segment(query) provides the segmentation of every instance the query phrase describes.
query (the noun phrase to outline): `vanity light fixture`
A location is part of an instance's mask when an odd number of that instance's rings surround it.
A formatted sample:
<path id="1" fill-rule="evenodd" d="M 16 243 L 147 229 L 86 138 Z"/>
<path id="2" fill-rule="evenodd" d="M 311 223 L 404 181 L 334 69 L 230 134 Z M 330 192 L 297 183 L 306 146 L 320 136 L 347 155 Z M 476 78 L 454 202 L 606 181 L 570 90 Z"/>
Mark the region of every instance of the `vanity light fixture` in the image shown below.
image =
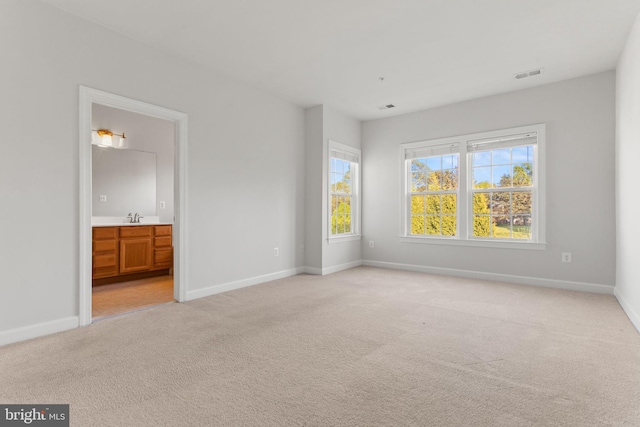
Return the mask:
<path id="1" fill-rule="evenodd" d="M 116 134 L 111 131 L 107 129 L 101 129 L 97 130 L 94 130 L 92 134 L 92 143 L 99 146 L 104 147 L 122 148 L 126 148 L 126 137 L 124 132 L 121 134 Z M 114 145 L 113 139 L 114 135 L 120 137 L 117 145 Z"/>

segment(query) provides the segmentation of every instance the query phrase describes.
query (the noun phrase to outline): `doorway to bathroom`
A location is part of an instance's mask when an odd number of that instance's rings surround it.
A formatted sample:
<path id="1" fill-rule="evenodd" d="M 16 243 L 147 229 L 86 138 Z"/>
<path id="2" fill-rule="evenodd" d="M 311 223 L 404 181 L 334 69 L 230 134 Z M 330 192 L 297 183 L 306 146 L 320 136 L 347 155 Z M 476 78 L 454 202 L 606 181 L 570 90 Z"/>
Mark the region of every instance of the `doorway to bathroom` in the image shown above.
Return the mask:
<path id="1" fill-rule="evenodd" d="M 183 113 L 85 87 L 80 87 L 80 258 L 79 303 L 80 325 L 87 325 L 96 320 L 169 302 L 186 300 L 186 271 L 184 267 L 186 240 L 186 170 L 187 116 Z"/>
<path id="2" fill-rule="evenodd" d="M 175 123 L 171 121 L 93 103 L 92 108 L 92 321 L 140 310 L 174 301 L 173 282 L 173 272 L 174 170 Z"/>

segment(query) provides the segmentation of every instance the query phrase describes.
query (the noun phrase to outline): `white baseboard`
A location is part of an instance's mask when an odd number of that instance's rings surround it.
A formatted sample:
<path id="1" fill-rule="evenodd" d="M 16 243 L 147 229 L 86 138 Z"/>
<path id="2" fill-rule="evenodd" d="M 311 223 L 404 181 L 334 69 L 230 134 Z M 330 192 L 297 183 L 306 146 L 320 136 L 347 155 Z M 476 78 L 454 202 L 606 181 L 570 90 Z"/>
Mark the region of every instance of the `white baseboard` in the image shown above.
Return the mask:
<path id="1" fill-rule="evenodd" d="M 362 265 L 362 260 L 355 261 L 338 265 L 324 268 L 308 267 L 303 267 L 305 274 L 317 275 L 321 275 L 321 276 L 334 273 L 352 268 L 357 267 Z"/>
<path id="2" fill-rule="evenodd" d="M 318 275 L 322 275 L 322 270 L 321 268 L 311 267 L 303 267 L 303 271 L 305 274 Z"/>
<path id="3" fill-rule="evenodd" d="M 307 272 L 305 267 L 298 267 L 290 269 L 268 274 L 217 285 L 187 292 L 187 296 L 186 301 L 188 301 L 229 291 L 259 284 L 287 277 Z"/>
<path id="4" fill-rule="evenodd" d="M 321 274 L 324 275 L 335 273 L 341 271 L 360 266 L 363 264 L 362 260 L 358 260 L 352 262 L 341 264 L 335 266 L 327 267 L 322 269 Z"/>
<path id="5" fill-rule="evenodd" d="M 640 332 L 640 316 L 630 305 L 620 292 L 616 286 L 614 293 L 615 296 L 623 309 L 636 329 Z"/>
<path id="6" fill-rule="evenodd" d="M 614 294 L 614 287 L 600 284 L 569 281 L 539 278 L 492 273 L 464 270 L 395 263 L 367 260 L 363 260 L 362 264 L 368 266 L 404 270 L 459 277 L 503 282 L 552 288 L 587 292 L 612 295 Z"/>
<path id="7" fill-rule="evenodd" d="M 0 332 L 0 346 L 43 336 L 72 329 L 79 327 L 79 316 L 75 316 L 18 328 Z"/>

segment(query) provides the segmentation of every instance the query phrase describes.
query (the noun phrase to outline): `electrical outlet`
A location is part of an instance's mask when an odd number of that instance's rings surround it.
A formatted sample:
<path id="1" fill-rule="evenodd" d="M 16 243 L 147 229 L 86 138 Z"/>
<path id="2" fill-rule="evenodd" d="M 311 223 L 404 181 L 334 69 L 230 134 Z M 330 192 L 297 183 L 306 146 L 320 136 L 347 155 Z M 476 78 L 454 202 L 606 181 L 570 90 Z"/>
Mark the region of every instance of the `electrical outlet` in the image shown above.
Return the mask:
<path id="1" fill-rule="evenodd" d="M 274 248 L 274 256 L 278 257 L 279 255 L 279 248 L 275 247 L 277 248 Z"/>
<path id="2" fill-rule="evenodd" d="M 99 201 L 102 202 L 106 202 L 107 200 L 107 196 L 105 195 L 100 195 L 99 197 Z"/>
<path id="3" fill-rule="evenodd" d="M 369 246 L 370 248 L 374 248 L 375 246 L 374 241 L 370 240 L 369 242 Z"/>
<path id="4" fill-rule="evenodd" d="M 562 253 L 562 262 L 565 263 L 571 263 L 572 261 L 572 254 L 570 253 Z"/>
<path id="5" fill-rule="evenodd" d="M 166 207 L 166 202 L 164 201 L 160 201 L 160 209 L 165 209 Z"/>
<path id="6" fill-rule="evenodd" d="M 305 248 L 304 245 L 300 245 L 300 249 L 299 247 L 300 252 L 304 252 Z"/>

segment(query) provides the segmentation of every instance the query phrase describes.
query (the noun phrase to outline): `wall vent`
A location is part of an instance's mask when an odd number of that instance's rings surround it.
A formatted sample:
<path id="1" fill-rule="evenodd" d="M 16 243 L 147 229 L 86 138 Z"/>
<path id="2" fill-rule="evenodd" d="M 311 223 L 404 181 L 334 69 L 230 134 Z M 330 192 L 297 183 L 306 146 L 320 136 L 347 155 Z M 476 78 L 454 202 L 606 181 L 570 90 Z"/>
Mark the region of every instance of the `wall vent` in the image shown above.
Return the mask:
<path id="1" fill-rule="evenodd" d="M 383 110 L 388 109 L 395 108 L 395 105 L 393 104 L 389 104 L 382 106 L 378 107 L 379 110 Z"/>
<path id="2" fill-rule="evenodd" d="M 514 75 L 515 79 L 520 79 L 528 77 L 542 74 L 543 70 L 544 69 L 536 69 L 531 71 L 521 72 Z"/>

